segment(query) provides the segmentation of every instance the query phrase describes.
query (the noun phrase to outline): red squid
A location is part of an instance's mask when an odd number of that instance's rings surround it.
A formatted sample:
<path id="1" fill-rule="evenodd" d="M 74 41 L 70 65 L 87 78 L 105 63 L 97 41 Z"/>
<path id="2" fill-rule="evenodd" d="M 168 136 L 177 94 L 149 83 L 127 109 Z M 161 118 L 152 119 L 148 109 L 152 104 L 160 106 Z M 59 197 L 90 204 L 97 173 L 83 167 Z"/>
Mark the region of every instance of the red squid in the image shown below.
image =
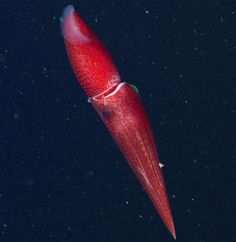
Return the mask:
<path id="1" fill-rule="evenodd" d="M 176 238 L 175 228 L 161 168 L 161 165 L 150 123 L 141 101 L 140 97 L 135 87 L 125 82 L 122 82 L 118 72 L 108 51 L 95 34 L 75 11 L 73 6 L 69 5 L 64 10 L 61 19 L 61 26 L 67 52 L 71 65 L 78 80 L 84 90 L 89 97 L 89 101 L 95 109 L 103 121 L 115 141 L 153 203 L 164 223 L 174 238 Z"/>

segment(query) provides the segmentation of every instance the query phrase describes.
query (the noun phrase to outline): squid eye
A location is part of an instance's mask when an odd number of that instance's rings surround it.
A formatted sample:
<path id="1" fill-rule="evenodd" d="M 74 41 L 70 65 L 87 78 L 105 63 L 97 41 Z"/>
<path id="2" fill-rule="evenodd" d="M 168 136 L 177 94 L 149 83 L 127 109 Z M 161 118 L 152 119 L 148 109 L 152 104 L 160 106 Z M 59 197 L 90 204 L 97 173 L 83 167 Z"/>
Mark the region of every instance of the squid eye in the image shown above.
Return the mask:
<path id="1" fill-rule="evenodd" d="M 102 117 L 106 119 L 110 117 L 110 113 L 107 111 L 102 111 Z"/>

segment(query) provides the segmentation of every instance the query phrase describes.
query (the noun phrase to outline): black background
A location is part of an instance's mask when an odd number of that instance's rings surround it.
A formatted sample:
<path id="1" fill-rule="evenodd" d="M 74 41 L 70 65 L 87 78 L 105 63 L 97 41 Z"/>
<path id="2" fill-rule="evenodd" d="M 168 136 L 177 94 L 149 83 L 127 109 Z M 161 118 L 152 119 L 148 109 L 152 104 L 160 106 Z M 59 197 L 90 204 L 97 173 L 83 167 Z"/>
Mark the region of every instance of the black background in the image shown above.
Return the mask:
<path id="1" fill-rule="evenodd" d="M 144 104 L 149 115 L 158 144 L 161 160 L 165 164 L 164 171 L 177 232 L 177 241 L 190 242 L 232 242 L 236 240 L 232 233 L 235 228 L 235 188 L 233 178 L 235 174 L 235 104 L 233 100 L 236 94 L 235 37 L 235 20 L 236 14 L 235 1 L 93 1 L 0 1 L 1 16 L 0 25 L 0 242 L 138 242 L 173 241 L 148 198 L 97 115 L 87 100 L 87 98 L 75 78 L 68 61 L 60 29 L 59 18 L 64 7 L 68 4 L 72 4 L 100 37 L 110 51 L 124 81 L 137 85 Z"/>

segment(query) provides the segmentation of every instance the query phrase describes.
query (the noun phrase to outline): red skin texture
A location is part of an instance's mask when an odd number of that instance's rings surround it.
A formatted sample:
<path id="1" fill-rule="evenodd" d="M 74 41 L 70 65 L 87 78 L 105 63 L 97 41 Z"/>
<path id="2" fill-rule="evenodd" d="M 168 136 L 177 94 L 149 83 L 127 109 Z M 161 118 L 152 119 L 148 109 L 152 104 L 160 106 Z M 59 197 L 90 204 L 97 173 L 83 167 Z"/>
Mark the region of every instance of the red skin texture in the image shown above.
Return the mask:
<path id="1" fill-rule="evenodd" d="M 109 53 L 105 47 L 97 37 L 75 11 L 70 4 L 64 11 L 63 15 L 61 19 L 62 25 L 62 31 L 65 41 L 66 48 L 69 59 L 77 79 L 89 97 L 92 97 L 101 93 L 111 87 L 118 84 L 120 81 L 120 77 L 111 57 Z"/>
<path id="2" fill-rule="evenodd" d="M 93 106 L 100 116 L 106 126 L 126 159 L 150 198 L 163 221 L 174 238 L 176 238 L 176 235 L 172 216 L 159 159 L 157 150 L 150 123 L 139 96 L 135 90 L 126 83 L 120 83 L 120 78 L 115 66 L 107 50 L 85 23 L 77 14 L 72 6 L 68 6 L 64 11 L 62 19 L 62 29 L 69 59 L 78 80 L 88 95 Z"/>
<path id="3" fill-rule="evenodd" d="M 102 119 L 112 136 L 118 146 L 149 196 L 165 224 L 175 238 L 175 231 L 167 194 L 161 168 L 158 154 L 150 123 L 139 96 L 129 84 L 125 83 L 122 83 L 111 93 L 91 98 L 91 103 Z"/>

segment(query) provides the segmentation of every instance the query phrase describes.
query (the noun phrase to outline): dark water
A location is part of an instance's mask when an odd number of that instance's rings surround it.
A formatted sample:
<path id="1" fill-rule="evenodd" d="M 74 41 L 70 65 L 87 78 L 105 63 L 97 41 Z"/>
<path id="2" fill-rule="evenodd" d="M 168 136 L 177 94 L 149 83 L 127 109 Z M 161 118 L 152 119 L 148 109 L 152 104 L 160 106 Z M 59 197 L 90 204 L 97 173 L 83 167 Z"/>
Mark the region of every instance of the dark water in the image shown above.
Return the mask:
<path id="1" fill-rule="evenodd" d="M 235 54 L 236 48 L 235 36 L 236 1 L 167 1 L 10 1 L 0 1 L 1 18 L 0 25 L 0 242 L 140 242 L 173 241 L 146 195 L 95 112 L 87 101 L 86 96 L 76 81 L 68 61 L 59 24 L 59 18 L 64 7 L 69 3 L 74 5 L 111 51 L 123 80 L 137 85 L 150 118 L 157 141 L 162 162 L 165 164 L 164 171 L 177 231 L 177 241 L 186 242 L 231 242 L 235 241 L 235 185 L 233 178 L 235 174 L 235 103 L 236 85 Z"/>

